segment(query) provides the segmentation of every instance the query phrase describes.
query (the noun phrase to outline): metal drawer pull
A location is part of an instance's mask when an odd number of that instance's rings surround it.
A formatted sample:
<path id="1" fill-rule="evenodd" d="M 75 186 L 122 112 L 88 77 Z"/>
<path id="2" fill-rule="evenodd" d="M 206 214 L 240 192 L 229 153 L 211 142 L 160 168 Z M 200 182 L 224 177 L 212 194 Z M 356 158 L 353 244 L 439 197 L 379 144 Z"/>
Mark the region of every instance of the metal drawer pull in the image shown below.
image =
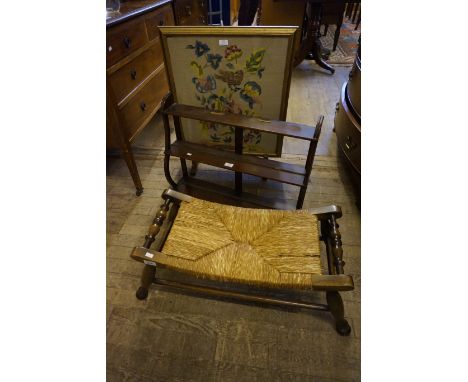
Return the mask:
<path id="1" fill-rule="evenodd" d="M 146 111 L 147 106 L 145 102 L 143 100 L 140 104 L 140 107 L 142 111 Z"/>
<path id="2" fill-rule="evenodd" d="M 130 72 L 131 77 L 134 81 L 136 78 L 137 73 L 135 69 L 132 69 Z"/>
<path id="3" fill-rule="evenodd" d="M 186 14 L 189 16 L 191 16 L 192 12 L 191 11 L 191 7 L 189 6 L 185 6 Z"/>
<path id="4" fill-rule="evenodd" d="M 126 37 L 124 37 L 124 42 L 125 46 L 129 49 L 131 46 L 131 42 L 130 38 Z"/>

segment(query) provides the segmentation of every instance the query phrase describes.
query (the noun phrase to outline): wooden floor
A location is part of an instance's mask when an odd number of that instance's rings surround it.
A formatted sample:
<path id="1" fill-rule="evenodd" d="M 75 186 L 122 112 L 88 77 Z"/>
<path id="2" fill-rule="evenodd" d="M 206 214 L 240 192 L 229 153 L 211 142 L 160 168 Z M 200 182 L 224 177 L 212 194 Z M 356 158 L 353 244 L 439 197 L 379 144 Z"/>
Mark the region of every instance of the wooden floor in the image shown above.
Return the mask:
<path id="1" fill-rule="evenodd" d="M 345 271 L 354 277 L 355 291 L 342 293 L 345 306 L 345 315 L 353 329 L 350 337 L 340 337 L 335 331 L 329 313 L 305 310 L 291 311 L 263 306 L 248 305 L 191 296 L 153 286 L 146 302 L 134 298 L 143 265 L 129 258 L 131 247 L 143 244 L 145 234 L 160 204 L 160 195 L 168 185 L 163 175 L 162 159 L 163 139 L 161 121 L 157 117 L 136 142 L 137 163 L 144 188 L 143 196 L 136 197 L 133 184 L 123 160 L 109 157 L 107 168 L 107 381 L 237 381 L 360 381 L 360 215 L 350 182 L 337 155 L 336 138 L 333 132 L 333 117 L 341 86 L 347 78 L 350 67 L 337 67 L 333 77 L 312 64 L 305 62 L 294 70 L 288 110 L 288 121 L 314 124 L 319 114 L 325 114 L 325 119 L 308 190 L 303 208 L 335 203 L 342 207 L 344 214 L 339 221 L 343 239 Z M 252 177 L 247 178 L 249 192 L 295 200 L 299 191 L 295 187 L 260 181 Z M 282 156 L 304 164 L 306 148 L 303 142 L 286 139 Z M 232 173 L 202 166 L 199 171 L 199 177 L 233 185 Z M 171 164 L 173 177 L 178 179 L 178 163 L 175 159 Z"/>

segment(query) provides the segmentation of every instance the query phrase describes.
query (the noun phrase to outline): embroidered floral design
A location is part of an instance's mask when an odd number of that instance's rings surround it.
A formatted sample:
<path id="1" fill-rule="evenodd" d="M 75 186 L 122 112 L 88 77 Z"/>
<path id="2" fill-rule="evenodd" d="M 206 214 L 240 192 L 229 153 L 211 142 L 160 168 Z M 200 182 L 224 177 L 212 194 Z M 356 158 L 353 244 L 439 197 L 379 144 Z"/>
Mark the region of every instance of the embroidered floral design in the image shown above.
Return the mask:
<path id="1" fill-rule="evenodd" d="M 200 77 L 203 75 L 203 70 L 202 66 L 197 63 L 198 62 L 192 61 L 190 64 L 194 71 L 195 76 Z"/>
<path id="2" fill-rule="evenodd" d="M 214 70 L 219 69 L 218 68 L 223 57 L 219 54 L 213 54 L 209 53 L 205 56 L 207 57 L 207 62 Z"/>
<path id="3" fill-rule="evenodd" d="M 210 49 L 207 44 L 205 44 L 197 40 L 195 43 L 195 45 L 187 45 L 186 48 L 189 49 L 194 49 L 195 54 L 197 57 L 201 57 L 202 56 L 210 50 Z"/>
<path id="4" fill-rule="evenodd" d="M 216 83 L 215 79 L 212 75 L 208 75 L 205 79 L 196 77 L 192 78 L 192 81 L 195 85 L 198 92 L 203 93 L 209 92 L 215 90 L 216 88 Z"/>
<path id="5" fill-rule="evenodd" d="M 249 116 L 257 115 L 255 105 L 262 105 L 261 99 L 262 89 L 259 83 L 252 80 L 252 76 L 262 78 L 265 67 L 261 65 L 266 53 L 266 49 L 260 49 L 252 51 L 246 60 L 244 66 L 237 61 L 243 55 L 243 51 L 236 45 L 230 45 L 224 49 L 224 55 L 211 50 L 208 45 L 200 41 L 196 40 L 194 45 L 187 45 L 186 49 L 193 49 L 196 57 L 190 64 L 194 74 L 192 80 L 196 90 L 195 97 L 200 104 L 207 109 L 218 112 L 227 112 Z M 227 144 L 232 144 L 234 140 L 234 128 L 227 126 L 203 122 L 199 122 L 212 143 Z M 245 129 L 243 139 L 245 144 L 257 145 L 261 143 L 262 133 Z M 218 90 L 216 79 L 221 81 Z"/>
<path id="6" fill-rule="evenodd" d="M 261 49 L 251 53 L 250 57 L 247 59 L 245 68 L 248 73 L 255 73 L 257 74 L 259 78 L 261 78 L 264 70 L 265 70 L 265 67 L 260 66 L 262 62 L 266 52 L 266 49 Z"/>
<path id="7" fill-rule="evenodd" d="M 260 85 L 253 81 L 248 81 L 250 82 L 245 83 L 243 88 L 240 92 L 240 97 L 249 104 L 249 108 L 251 108 L 252 109 L 255 103 L 261 103 L 260 99 L 259 98 L 262 92 Z"/>
<path id="8" fill-rule="evenodd" d="M 230 45 L 232 46 L 228 46 L 225 50 L 225 54 L 224 56 L 228 61 L 232 61 L 235 60 L 237 64 L 237 59 L 241 57 L 243 52 L 242 51 L 242 50 L 235 45 Z"/>
<path id="9" fill-rule="evenodd" d="M 219 74 L 215 74 L 215 77 L 226 83 L 227 83 L 231 90 L 237 91 L 241 89 L 237 87 L 242 83 L 244 77 L 244 73 L 243 70 L 239 70 L 235 72 L 231 71 L 219 70 Z"/>

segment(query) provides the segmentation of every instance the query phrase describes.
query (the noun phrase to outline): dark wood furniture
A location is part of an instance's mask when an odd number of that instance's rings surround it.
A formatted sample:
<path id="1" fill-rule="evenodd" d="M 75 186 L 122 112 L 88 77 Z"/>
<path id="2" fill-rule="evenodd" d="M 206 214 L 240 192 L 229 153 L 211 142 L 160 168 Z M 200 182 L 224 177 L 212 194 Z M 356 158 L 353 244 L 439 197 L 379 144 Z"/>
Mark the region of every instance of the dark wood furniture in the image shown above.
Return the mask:
<path id="1" fill-rule="evenodd" d="M 212 112 L 203 108 L 172 103 L 174 98 L 170 94 L 163 102 L 162 108 L 165 132 L 165 160 L 164 167 L 166 178 L 171 186 L 178 190 L 190 193 L 198 186 L 202 186 L 202 195 L 209 186 L 193 180 L 188 174 L 186 160 L 192 161 L 230 170 L 235 172 L 235 190 L 224 190 L 221 194 L 234 197 L 234 204 L 242 199 L 244 205 L 250 203 L 269 208 L 279 208 L 278 203 L 274 201 L 270 202 L 242 191 L 242 174 L 244 173 L 300 187 L 296 208 L 301 209 L 308 184 L 316 149 L 324 117 L 320 116 L 315 128 L 300 124 L 281 121 L 265 120 L 236 114 Z M 243 155 L 243 129 L 247 129 L 280 135 L 309 141 L 309 148 L 305 167 L 249 155 Z M 180 124 L 180 118 L 187 118 L 215 124 L 221 124 L 235 127 L 235 151 L 219 150 L 202 145 L 188 142 L 184 140 Z M 177 183 L 172 179 L 169 169 L 169 160 L 172 155 L 180 159 L 183 176 L 181 182 Z M 173 116 L 176 138 L 174 143 L 170 143 L 170 128 L 168 116 Z M 209 191 L 210 195 L 220 191 L 218 187 Z"/>
<path id="2" fill-rule="evenodd" d="M 175 21 L 181 25 L 206 25 L 207 2 L 203 0 L 137 0 L 122 3 L 120 13 L 112 16 L 106 20 L 107 33 L 106 42 L 106 64 L 107 84 L 106 88 L 107 108 L 106 128 L 108 154 L 117 148 L 126 162 L 136 188 L 136 194 L 141 195 L 143 188 L 131 148 L 131 144 L 147 125 L 159 110 L 162 98 L 169 92 L 169 87 L 164 66 L 163 54 L 159 34 L 159 26 L 174 25 Z"/>
<path id="3" fill-rule="evenodd" d="M 172 256 L 179 256 L 166 250 L 165 245 L 170 239 L 171 231 L 177 224 L 177 217 L 182 214 L 180 226 L 188 219 L 193 232 L 199 221 L 206 221 L 210 213 L 207 209 L 199 215 L 192 213 L 188 215 L 180 213 L 189 204 L 196 202 L 192 197 L 172 190 L 166 190 L 162 196 L 164 201 L 148 231 L 143 246 L 134 248 L 131 254 L 133 259 L 145 264 L 142 274 L 141 285 L 135 294 L 140 301 L 147 298 L 150 286 L 154 283 L 164 287 L 176 288 L 186 292 L 227 299 L 231 299 L 263 304 L 268 304 L 293 308 L 306 308 L 330 312 L 334 318 L 336 331 L 341 335 L 346 336 L 352 331 L 344 316 L 344 308 L 340 292 L 349 291 L 354 288 L 352 277 L 345 275 L 341 237 L 337 221 L 342 215 L 341 209 L 335 205 L 308 210 L 308 214 L 315 215 L 315 246 L 320 253 L 320 240 L 324 243 L 327 260 L 323 267 L 328 270 L 319 274 L 310 274 L 306 285 L 300 286 L 294 282 L 287 282 L 289 289 L 273 287 L 270 281 L 257 279 L 253 284 L 247 280 L 242 282 L 222 281 L 224 277 L 222 272 L 213 278 L 198 276 L 195 271 L 184 268 L 176 259 L 166 260 Z M 325 292 L 327 304 L 302 300 L 302 294 L 311 292 Z M 182 275 L 182 280 L 172 275 L 165 276 L 166 269 Z M 229 267 L 224 261 L 231 261 L 226 256 L 213 258 Z M 194 231 L 204 235 L 204 224 Z M 234 244 L 245 248 L 246 243 L 238 242 Z M 215 210 L 222 207 L 209 206 L 210 210 Z M 243 263 L 242 267 L 249 267 L 249 264 Z M 233 212 L 237 217 L 240 212 Z M 284 239 L 278 241 L 284 244 Z M 154 242 L 154 249 L 150 249 Z"/>
<path id="4" fill-rule="evenodd" d="M 346 3 L 342 2 L 335 3 L 325 3 L 322 8 L 321 25 L 325 25 L 325 29 L 323 35 L 327 35 L 329 25 L 336 25 L 336 29 L 334 35 L 333 51 L 335 51 L 338 44 L 340 33 L 341 27 L 343 22 Z"/>
<path id="5" fill-rule="evenodd" d="M 162 98 L 167 94 L 169 87 L 164 68 L 163 55 L 159 38 L 158 27 L 164 25 L 174 25 L 174 19 L 171 1 L 163 0 L 161 1 L 135 1 L 123 3 L 120 14 L 107 20 L 106 56 L 107 66 L 106 70 L 107 78 L 107 149 L 120 149 L 130 171 L 138 195 L 142 194 L 143 188 L 131 148 L 131 143 L 139 134 L 154 116 L 159 109 Z"/>
<path id="6" fill-rule="evenodd" d="M 354 64 L 349 76 L 349 81 L 344 83 L 342 89 L 339 102 L 337 104 L 334 125 L 334 129 L 336 133 L 338 142 L 339 150 L 347 165 L 351 179 L 358 195 L 358 206 L 360 202 L 361 157 L 361 109 L 360 76 L 361 72 L 360 47 Z"/>
<path id="7" fill-rule="evenodd" d="M 351 109 L 358 118 L 359 122 L 361 117 L 361 69 L 360 50 L 359 50 L 352 68 L 349 74 L 349 78 L 346 93 L 347 100 L 351 108 Z"/>
<path id="8" fill-rule="evenodd" d="M 260 20 L 260 25 L 285 25 L 300 26 L 301 30 L 295 44 L 295 52 L 294 65 L 298 65 L 305 59 L 313 60 L 321 67 L 329 71 L 333 74 L 335 69 L 323 60 L 326 55 L 320 39 L 320 26 L 322 22 L 323 9 L 325 5 L 334 4 L 345 4 L 346 0 L 262 0 L 262 12 Z"/>
<path id="9" fill-rule="evenodd" d="M 188 25 L 208 25 L 208 0 L 173 0 L 176 26 L 177 25 L 183 26 Z"/>

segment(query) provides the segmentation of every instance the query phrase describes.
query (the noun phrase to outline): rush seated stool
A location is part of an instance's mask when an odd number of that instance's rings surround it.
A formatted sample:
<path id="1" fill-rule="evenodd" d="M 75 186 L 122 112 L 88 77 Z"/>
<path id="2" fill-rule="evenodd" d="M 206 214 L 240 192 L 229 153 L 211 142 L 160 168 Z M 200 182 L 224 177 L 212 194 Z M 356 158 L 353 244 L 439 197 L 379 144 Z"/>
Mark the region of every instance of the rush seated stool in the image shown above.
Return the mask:
<path id="1" fill-rule="evenodd" d="M 262 303 L 330 311 L 335 321 L 337 332 L 341 335 L 349 335 L 351 329 L 344 316 L 344 306 L 339 292 L 348 291 L 354 289 L 352 277 L 344 274 L 343 250 L 337 220 L 342 216 L 341 209 L 334 205 L 315 209 L 295 210 L 281 210 L 246 208 L 210 202 L 169 189 L 161 195 L 164 201 L 151 226 L 142 247 L 135 247 L 131 254 L 132 258 L 145 264 L 140 287 L 137 292 L 137 298 L 145 299 L 152 283 L 194 291 L 202 294 Z M 253 293 L 226 288 L 233 285 L 245 285 L 262 290 L 280 289 L 325 292 L 327 304 L 322 304 L 272 297 L 259 293 Z M 158 269 L 167 268 L 171 270 L 213 282 L 217 286 L 211 286 L 158 279 Z M 324 243 L 326 251 L 326 260 L 322 262 L 320 251 L 320 242 Z M 155 249 L 150 248 L 156 240 Z"/>

